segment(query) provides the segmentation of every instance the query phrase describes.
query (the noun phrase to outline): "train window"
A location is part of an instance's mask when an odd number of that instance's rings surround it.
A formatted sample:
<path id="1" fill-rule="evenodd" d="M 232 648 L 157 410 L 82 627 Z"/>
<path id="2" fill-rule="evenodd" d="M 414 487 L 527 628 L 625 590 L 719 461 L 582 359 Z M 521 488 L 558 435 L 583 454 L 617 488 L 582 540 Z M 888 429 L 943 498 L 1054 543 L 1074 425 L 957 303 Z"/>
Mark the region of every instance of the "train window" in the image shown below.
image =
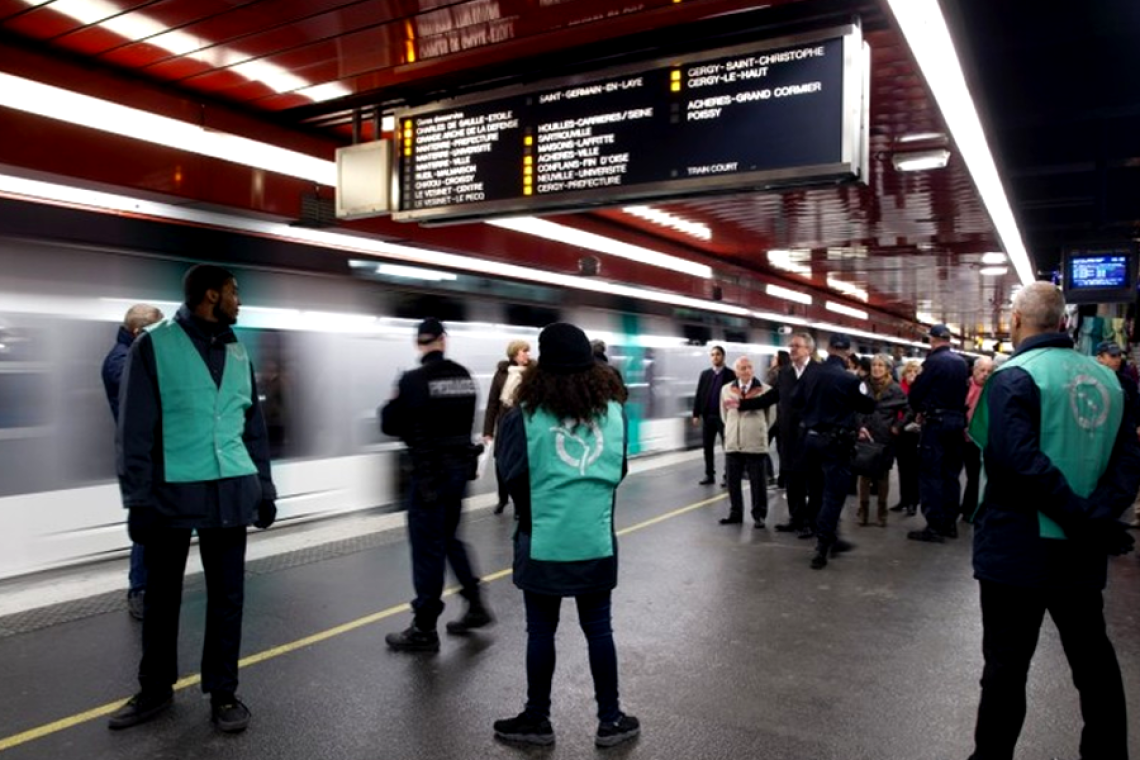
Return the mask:
<path id="1" fill-rule="evenodd" d="M 466 321 L 466 307 L 464 303 L 450 297 L 433 294 L 406 292 L 394 293 L 394 315 L 399 318 L 419 320 L 429 317 L 434 317 L 445 322 L 457 322 Z"/>
<path id="2" fill-rule="evenodd" d="M 17 368 L 14 372 L 0 364 L 0 429 L 36 428 L 46 425 L 50 422 L 48 415 L 48 405 L 44 402 L 45 392 L 45 374 L 41 372 L 31 372 Z"/>
<path id="3" fill-rule="evenodd" d="M 541 328 L 559 321 L 560 316 L 557 309 L 520 304 L 508 304 L 506 308 L 507 319 L 509 324 L 517 326 L 527 326 Z"/>

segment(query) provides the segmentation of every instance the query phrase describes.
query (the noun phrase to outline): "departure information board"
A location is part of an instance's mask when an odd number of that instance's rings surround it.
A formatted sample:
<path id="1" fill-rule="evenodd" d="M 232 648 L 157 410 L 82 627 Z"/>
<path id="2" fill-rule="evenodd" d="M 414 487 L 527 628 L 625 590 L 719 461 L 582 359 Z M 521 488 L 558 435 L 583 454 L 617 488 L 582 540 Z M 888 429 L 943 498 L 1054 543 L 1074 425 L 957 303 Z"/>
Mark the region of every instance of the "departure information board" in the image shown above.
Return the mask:
<path id="1" fill-rule="evenodd" d="M 394 188 L 397 221 L 442 221 L 608 205 L 646 199 L 860 178 L 865 154 L 866 74 L 867 56 L 857 27 L 737 47 L 640 67 L 631 67 L 499 93 L 475 101 L 439 103 L 398 113 Z"/>

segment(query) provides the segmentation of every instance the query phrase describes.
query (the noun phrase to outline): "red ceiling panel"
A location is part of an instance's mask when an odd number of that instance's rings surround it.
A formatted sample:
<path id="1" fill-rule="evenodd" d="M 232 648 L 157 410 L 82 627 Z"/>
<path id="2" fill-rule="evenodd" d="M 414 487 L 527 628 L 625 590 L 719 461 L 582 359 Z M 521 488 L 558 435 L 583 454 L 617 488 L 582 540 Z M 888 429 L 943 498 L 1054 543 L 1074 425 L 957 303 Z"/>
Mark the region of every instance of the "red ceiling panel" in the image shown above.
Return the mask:
<path id="1" fill-rule="evenodd" d="M 159 0 L 118 17 L 114 32 L 98 27 L 87 27 L 62 36 L 55 42 L 73 51 L 89 55 L 99 55 L 113 49 L 150 38 L 155 33 L 154 28 L 174 30 L 201 19 L 231 11 L 240 5 L 224 0 L 196 0 L 192 4 L 182 0 Z M 140 32 L 129 38 L 123 32 L 137 28 Z"/>

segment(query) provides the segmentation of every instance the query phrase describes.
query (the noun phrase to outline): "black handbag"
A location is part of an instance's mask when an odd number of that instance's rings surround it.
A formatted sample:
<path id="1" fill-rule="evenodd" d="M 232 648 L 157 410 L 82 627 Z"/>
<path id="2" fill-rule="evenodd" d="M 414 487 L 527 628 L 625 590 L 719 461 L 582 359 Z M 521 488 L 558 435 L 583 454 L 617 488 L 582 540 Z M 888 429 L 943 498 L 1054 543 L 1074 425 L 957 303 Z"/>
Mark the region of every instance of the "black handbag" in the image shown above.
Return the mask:
<path id="1" fill-rule="evenodd" d="M 851 468 L 856 475 L 877 478 L 888 472 L 893 463 L 887 445 L 870 441 L 859 440 L 855 444 L 854 452 L 852 457 Z"/>

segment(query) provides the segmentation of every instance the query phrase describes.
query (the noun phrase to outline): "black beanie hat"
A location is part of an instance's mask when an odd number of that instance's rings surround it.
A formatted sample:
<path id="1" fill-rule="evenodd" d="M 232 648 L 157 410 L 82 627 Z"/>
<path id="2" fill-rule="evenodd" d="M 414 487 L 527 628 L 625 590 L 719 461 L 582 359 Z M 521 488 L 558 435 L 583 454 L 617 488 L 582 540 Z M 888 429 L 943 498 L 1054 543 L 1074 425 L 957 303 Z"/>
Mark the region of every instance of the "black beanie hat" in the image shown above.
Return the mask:
<path id="1" fill-rule="evenodd" d="M 539 368 L 557 374 L 570 374 L 585 371 L 595 366 L 596 362 L 589 340 L 581 329 L 571 324 L 558 322 L 545 327 L 539 337 Z"/>

